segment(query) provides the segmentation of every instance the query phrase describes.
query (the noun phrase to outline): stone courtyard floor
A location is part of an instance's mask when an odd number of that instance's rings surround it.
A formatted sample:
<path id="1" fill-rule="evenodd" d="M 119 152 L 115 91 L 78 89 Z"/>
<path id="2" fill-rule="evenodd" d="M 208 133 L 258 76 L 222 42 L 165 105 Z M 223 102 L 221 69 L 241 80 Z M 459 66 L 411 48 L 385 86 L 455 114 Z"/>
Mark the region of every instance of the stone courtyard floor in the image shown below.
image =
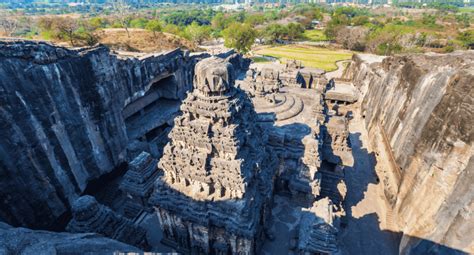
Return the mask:
<path id="1" fill-rule="evenodd" d="M 354 118 L 349 123 L 350 138 L 354 159 L 354 166 L 345 170 L 345 180 L 347 187 L 347 194 L 345 202 L 345 208 L 347 216 L 347 227 L 343 229 L 340 235 L 340 246 L 342 254 L 381 254 L 385 255 L 398 254 L 398 248 L 401 236 L 397 233 L 388 230 L 384 230 L 386 224 L 385 220 L 387 215 L 383 191 L 382 182 L 378 182 L 377 175 L 375 171 L 375 158 L 368 147 L 368 139 L 364 124 L 359 114 L 358 109 L 354 109 Z"/>
<path id="2" fill-rule="evenodd" d="M 340 247 L 340 254 L 381 254 L 385 255 L 398 254 L 398 248 L 401 237 L 399 233 L 385 230 L 387 214 L 384 199 L 382 183 L 378 181 L 377 175 L 375 171 L 375 158 L 368 147 L 368 139 L 363 120 L 358 113 L 358 109 L 352 109 L 354 113 L 354 119 L 351 120 L 349 125 L 350 137 L 354 159 L 354 167 L 346 167 L 345 178 L 347 189 L 347 194 L 345 202 L 346 218 L 346 226 L 342 229 L 339 237 Z M 292 239 L 296 236 L 297 226 L 299 222 L 301 211 L 301 207 L 290 201 L 288 197 L 276 195 L 273 212 L 272 231 L 276 238 L 272 241 L 268 240 L 264 243 L 262 254 L 293 254 L 290 248 Z"/>

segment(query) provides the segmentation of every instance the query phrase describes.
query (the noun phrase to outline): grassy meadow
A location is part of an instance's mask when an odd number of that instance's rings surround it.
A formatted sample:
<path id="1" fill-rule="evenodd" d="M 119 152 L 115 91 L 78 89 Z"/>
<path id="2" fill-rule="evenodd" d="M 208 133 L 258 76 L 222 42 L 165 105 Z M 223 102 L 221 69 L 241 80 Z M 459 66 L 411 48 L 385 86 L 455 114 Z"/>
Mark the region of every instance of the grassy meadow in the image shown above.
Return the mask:
<path id="1" fill-rule="evenodd" d="M 337 50 L 318 47 L 313 46 L 295 45 L 287 45 L 283 46 L 279 46 L 266 48 L 256 51 L 257 54 L 270 56 L 278 58 L 283 62 L 287 60 L 295 59 L 302 61 L 304 65 L 308 67 L 312 67 L 322 69 L 328 71 L 332 71 L 338 68 L 334 62 L 341 60 L 351 59 L 353 53 L 349 51 L 343 50 Z"/>
<path id="2" fill-rule="evenodd" d="M 324 41 L 328 40 L 328 39 L 324 33 L 324 31 L 322 30 L 305 30 L 303 34 L 303 37 L 308 40 L 313 42 Z"/>

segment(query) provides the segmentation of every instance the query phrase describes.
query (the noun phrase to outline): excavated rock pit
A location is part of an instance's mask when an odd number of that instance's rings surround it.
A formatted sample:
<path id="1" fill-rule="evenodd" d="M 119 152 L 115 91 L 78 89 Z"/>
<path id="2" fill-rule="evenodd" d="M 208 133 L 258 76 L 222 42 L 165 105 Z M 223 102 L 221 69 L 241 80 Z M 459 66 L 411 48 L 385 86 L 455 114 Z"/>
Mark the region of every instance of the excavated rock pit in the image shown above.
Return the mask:
<path id="1" fill-rule="evenodd" d="M 1 41 L 0 46 L 0 196 L 0 220 L 8 224 L 0 223 L 0 253 L 29 253 L 41 246 L 52 253 L 70 251 L 110 253 L 117 250 L 136 252 L 137 248 L 107 238 L 122 239 L 140 247 L 157 246 L 161 232 L 155 209 L 147 200 L 156 189 L 155 179 L 163 174 L 154 167 L 161 157 L 174 123 L 183 118 L 180 108 L 196 80 L 205 86 L 222 86 L 222 81 L 238 79 L 235 89 L 243 99 L 249 96 L 256 111 L 254 122 L 269 153 L 276 173 L 260 178 L 259 192 L 266 191 L 265 228 L 257 232 L 264 242 L 253 246 L 251 237 L 248 241 L 248 254 L 258 254 L 256 246 L 262 246 L 263 254 L 284 254 L 314 251 L 347 254 L 419 254 L 474 253 L 473 219 L 473 107 L 474 55 L 473 51 L 444 54 L 427 54 L 386 57 L 356 54 L 342 77 L 327 82 L 322 74 L 305 73 L 301 67 L 287 66 L 279 71 L 266 70 L 247 73 L 245 80 L 241 77 L 249 62 L 232 51 L 218 55 L 223 66 L 234 66 L 225 71 L 213 67 L 203 74 L 194 75 L 196 62 L 211 56 L 206 53 L 192 54 L 179 50 L 137 57 L 115 53 L 103 46 L 80 49 L 68 49 L 41 42 L 21 41 Z M 203 242 L 207 251 L 235 248 L 233 232 L 218 226 L 206 229 L 205 217 L 189 222 L 181 221 L 180 214 L 194 215 L 184 203 L 164 234 L 178 250 L 196 250 Z M 214 94 L 196 100 L 197 109 L 192 118 L 209 119 L 217 128 L 208 134 L 212 139 L 220 131 L 232 142 L 238 140 L 208 107 L 212 105 L 225 108 L 222 112 L 227 119 L 228 109 L 218 100 L 225 92 L 213 90 Z M 209 159 L 200 162 L 192 151 L 187 151 L 192 164 L 214 162 L 217 154 L 226 159 L 230 154 L 222 152 L 193 138 L 194 147 L 210 152 Z M 148 243 L 124 238 L 131 233 L 143 233 L 146 228 Z M 68 221 L 71 232 L 95 232 L 99 235 L 48 232 L 43 230 L 64 231 Z M 223 195 L 247 187 L 245 177 L 242 186 L 224 189 Z M 183 179 L 183 186 L 198 187 L 196 179 Z M 241 138 L 235 146 L 238 150 L 253 143 Z M 85 210 L 77 210 L 77 201 L 92 201 Z M 222 204 L 244 204 L 236 198 L 223 199 Z M 213 186 L 208 190 L 204 184 L 199 193 L 214 192 Z M 256 204 L 260 197 L 250 197 L 247 203 Z M 165 201 L 155 195 L 154 202 L 161 204 Z M 258 162 L 251 169 L 265 169 Z M 189 237 L 185 225 L 193 226 Z M 253 134 L 246 128 L 248 138 Z"/>

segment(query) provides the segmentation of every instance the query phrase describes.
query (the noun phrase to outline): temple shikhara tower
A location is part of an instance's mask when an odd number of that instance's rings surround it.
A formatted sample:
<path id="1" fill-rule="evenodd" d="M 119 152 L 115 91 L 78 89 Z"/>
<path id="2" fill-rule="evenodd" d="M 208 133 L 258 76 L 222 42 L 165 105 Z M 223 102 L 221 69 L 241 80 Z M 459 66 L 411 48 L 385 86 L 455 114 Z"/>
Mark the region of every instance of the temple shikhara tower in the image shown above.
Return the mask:
<path id="1" fill-rule="evenodd" d="M 220 58 L 213 57 L 200 62 L 195 66 L 194 89 L 184 101 L 181 107 L 182 115 L 175 119 L 175 124 L 169 135 L 170 140 L 159 163 L 159 168 L 164 171 L 164 175 L 156 181 L 155 190 L 150 201 L 155 207 L 164 233 L 164 242 L 183 252 L 196 252 L 218 254 L 256 254 L 263 242 L 272 204 L 273 182 L 277 160 L 269 158 L 272 154 L 267 151 L 265 133 L 256 123 L 256 115 L 251 102 L 243 91 L 234 87 L 235 77 L 233 65 Z"/>

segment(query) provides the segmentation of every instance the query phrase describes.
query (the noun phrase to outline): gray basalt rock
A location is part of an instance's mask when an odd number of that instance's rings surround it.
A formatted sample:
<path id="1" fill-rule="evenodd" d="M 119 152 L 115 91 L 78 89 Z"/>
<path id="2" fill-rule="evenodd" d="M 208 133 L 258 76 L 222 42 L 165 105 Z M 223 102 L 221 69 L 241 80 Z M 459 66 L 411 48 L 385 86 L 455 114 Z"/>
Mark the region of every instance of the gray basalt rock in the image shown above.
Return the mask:
<path id="1" fill-rule="evenodd" d="M 148 55 L 140 58 L 126 58 L 113 54 L 104 46 L 75 50 L 58 47 L 43 42 L 21 41 L 0 42 L 0 136 L 0 218 L 13 225 L 40 228 L 51 228 L 59 225 L 59 219 L 68 214 L 72 202 L 83 193 L 89 182 L 111 171 L 117 166 L 129 159 L 127 147 L 131 142 L 128 136 L 123 110 L 127 106 L 127 113 L 133 113 L 130 105 L 149 91 L 152 85 L 168 77 L 169 86 L 165 83 L 156 90 L 159 96 L 178 106 L 187 91 L 191 89 L 193 68 L 196 62 L 208 54 L 187 56 L 180 49 L 164 53 Z M 179 111 L 178 107 L 169 107 L 173 111 Z M 173 116 L 171 111 L 169 117 L 170 122 Z"/>
<path id="2" fill-rule="evenodd" d="M 87 254 L 114 254 L 118 252 L 128 253 L 129 252 L 139 253 L 143 252 L 137 248 L 102 236 L 94 233 L 75 234 L 67 233 L 62 233 L 34 230 L 23 228 L 14 228 L 6 224 L 0 223 L 0 254 L 20 254 L 24 255 L 37 254 L 67 254 L 76 255 Z"/>
<path id="3" fill-rule="evenodd" d="M 75 201 L 73 205 L 73 218 L 66 227 L 67 231 L 74 233 L 97 233 L 113 239 L 139 247 L 144 250 L 149 249 L 146 236 L 146 231 L 129 220 L 120 215 L 117 214 L 109 208 L 100 204 L 91 196 L 82 196 Z"/>
<path id="4" fill-rule="evenodd" d="M 298 242 L 298 249 L 301 254 L 337 254 L 338 250 L 337 235 L 339 231 L 333 205 L 329 198 L 324 198 L 315 202 L 311 208 L 307 209 L 303 209 L 299 225 Z"/>
<path id="5" fill-rule="evenodd" d="M 152 212 L 152 208 L 148 206 L 148 200 L 153 190 L 153 186 L 160 173 L 157 168 L 158 161 L 155 159 L 147 152 L 142 152 L 129 164 L 129 168 L 119 186 L 119 188 L 126 196 L 124 204 L 124 215 L 131 219 L 136 219 L 144 210 Z"/>
<path id="6" fill-rule="evenodd" d="M 474 179 L 474 128 L 474 51 L 461 51 L 448 54 L 420 54 L 383 58 L 357 54 L 346 73 L 346 78 L 352 78 L 355 84 L 364 94 L 362 108 L 371 141 L 376 151 L 378 164 L 383 164 L 385 193 L 392 205 L 398 227 L 404 234 L 400 248 L 400 253 L 424 253 L 438 245 L 469 253 L 474 253 L 474 240 L 473 235 L 474 187 L 472 183 Z"/>
<path id="7" fill-rule="evenodd" d="M 275 93 L 277 93 L 282 86 L 282 82 L 280 80 L 278 71 L 273 70 L 268 68 L 264 68 L 260 70 L 251 69 L 247 71 L 245 80 L 243 81 L 244 85 L 248 87 L 251 95 L 253 96 L 265 98 L 271 103 L 275 103 Z"/>
<path id="8" fill-rule="evenodd" d="M 182 115 L 175 119 L 175 124 L 169 136 L 171 141 L 166 145 L 164 154 L 159 163 L 159 167 L 165 172 L 163 178 L 158 179 L 151 202 L 156 208 L 164 234 L 164 241 L 184 252 L 198 252 L 220 254 L 255 254 L 262 243 L 272 202 L 273 180 L 276 168 L 270 152 L 265 148 L 266 137 L 262 129 L 256 125 L 256 114 L 250 101 L 244 92 L 234 86 L 234 71 L 231 64 L 220 58 L 209 58 L 196 64 L 194 91 L 188 95 L 181 107 Z"/>

